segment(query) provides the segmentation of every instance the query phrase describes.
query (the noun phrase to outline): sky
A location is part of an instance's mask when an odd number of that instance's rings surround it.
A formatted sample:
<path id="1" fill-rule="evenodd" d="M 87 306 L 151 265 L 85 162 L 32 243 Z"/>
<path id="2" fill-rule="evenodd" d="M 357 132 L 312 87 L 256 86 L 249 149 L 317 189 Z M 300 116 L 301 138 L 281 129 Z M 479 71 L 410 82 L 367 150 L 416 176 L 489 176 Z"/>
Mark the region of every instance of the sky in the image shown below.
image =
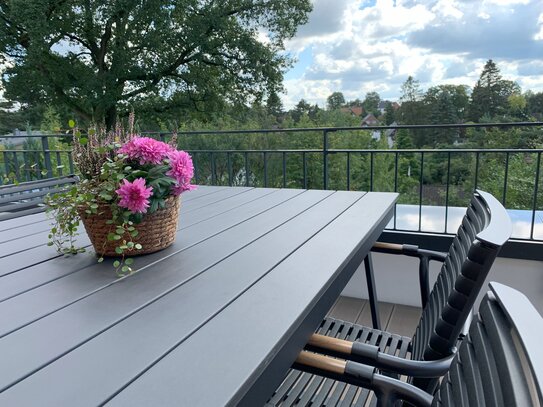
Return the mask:
<path id="1" fill-rule="evenodd" d="M 307 24 L 299 28 L 295 37 L 286 43 L 286 51 L 297 61 L 285 75 L 284 85 L 286 92 L 282 97 L 284 107 L 289 110 L 302 98 L 311 103 L 324 107 L 328 96 L 335 91 L 341 91 L 347 100 L 364 99 L 366 92 L 377 91 L 382 99 L 399 100 L 402 82 L 410 75 L 419 80 L 423 91 L 438 84 L 464 84 L 473 88 L 487 59 L 494 59 L 501 71 L 503 78 L 516 81 L 523 90 L 543 91 L 543 0 L 312 0 L 313 8 Z"/>

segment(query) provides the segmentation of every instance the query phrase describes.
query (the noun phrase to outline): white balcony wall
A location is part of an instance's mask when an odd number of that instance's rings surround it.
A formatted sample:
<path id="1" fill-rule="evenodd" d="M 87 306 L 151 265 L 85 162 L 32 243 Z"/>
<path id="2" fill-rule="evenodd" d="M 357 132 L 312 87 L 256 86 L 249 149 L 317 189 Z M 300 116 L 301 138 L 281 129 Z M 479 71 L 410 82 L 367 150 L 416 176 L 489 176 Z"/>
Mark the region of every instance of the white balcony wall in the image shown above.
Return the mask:
<path id="1" fill-rule="evenodd" d="M 418 278 L 418 259 L 402 256 L 374 253 L 373 258 L 375 273 L 376 287 L 379 301 L 420 307 L 420 296 Z M 486 293 L 489 281 L 496 281 L 510 286 L 519 290 L 525 294 L 543 316 L 543 262 L 537 261 L 521 260 L 505 258 L 498 258 L 493 266 L 480 298 Z M 360 267 L 342 293 L 345 296 L 368 299 L 364 268 Z M 431 270 L 431 285 L 433 285 L 440 268 L 438 263 L 432 261 Z"/>

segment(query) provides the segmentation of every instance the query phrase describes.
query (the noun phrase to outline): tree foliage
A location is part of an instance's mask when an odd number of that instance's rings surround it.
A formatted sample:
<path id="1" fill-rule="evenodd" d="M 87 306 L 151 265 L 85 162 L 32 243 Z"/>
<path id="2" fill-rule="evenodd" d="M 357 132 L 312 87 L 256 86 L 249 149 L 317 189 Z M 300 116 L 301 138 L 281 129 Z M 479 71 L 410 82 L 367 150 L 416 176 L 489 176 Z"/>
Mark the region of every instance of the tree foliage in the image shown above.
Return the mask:
<path id="1" fill-rule="evenodd" d="M 373 113 L 377 117 L 380 113 L 378 108 L 379 102 L 380 104 L 381 99 L 378 93 L 374 91 L 366 93 L 366 95 L 364 101 L 362 102 L 362 106 L 363 106 L 366 113 Z"/>
<path id="2" fill-rule="evenodd" d="M 470 107 L 470 120 L 477 121 L 484 116 L 495 116 L 499 114 L 503 114 L 507 109 L 509 96 L 520 93 L 520 89 L 517 83 L 511 81 L 502 79 L 499 69 L 493 60 L 488 60 L 484 67 L 479 79 L 474 87 Z"/>
<path id="3" fill-rule="evenodd" d="M 185 0 L 157 0 L 71 1 L 14 0 L 0 2 L 0 49 L 4 63 L 10 63 L 3 75 L 3 84 L 10 99 L 31 104 L 45 102 L 65 106 L 84 120 L 105 121 L 109 127 L 114 124 L 119 109 L 123 110 L 143 99 L 152 104 L 153 98 L 169 100 L 174 95 L 197 104 L 220 96 L 230 102 L 253 98 L 257 100 L 265 93 L 281 89 L 282 73 L 291 61 L 280 52 L 284 47 L 284 40 L 293 36 L 298 26 L 306 22 L 311 5 L 309 0 L 266 1 L 262 0 L 225 0 L 221 2 Z M 258 30 L 268 31 L 268 42 L 258 40 Z"/>
<path id="4" fill-rule="evenodd" d="M 345 99 L 343 93 L 339 92 L 333 92 L 327 99 L 327 106 L 328 110 L 335 110 L 341 108 L 344 104 L 345 106 Z"/>

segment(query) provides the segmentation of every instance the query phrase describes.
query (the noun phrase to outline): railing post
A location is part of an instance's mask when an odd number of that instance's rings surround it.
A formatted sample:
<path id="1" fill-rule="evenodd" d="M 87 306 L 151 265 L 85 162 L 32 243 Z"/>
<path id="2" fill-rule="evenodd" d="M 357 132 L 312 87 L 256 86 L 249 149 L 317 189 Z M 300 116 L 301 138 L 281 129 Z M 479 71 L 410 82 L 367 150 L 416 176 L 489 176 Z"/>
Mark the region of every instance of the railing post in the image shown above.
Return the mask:
<path id="1" fill-rule="evenodd" d="M 323 189 L 326 190 L 328 189 L 328 132 L 327 130 L 323 130 Z"/>
<path id="2" fill-rule="evenodd" d="M 48 178 L 52 178 L 53 177 L 52 166 L 51 158 L 49 148 L 48 137 L 46 136 L 41 136 L 42 148 L 44 155 L 44 159 L 45 167 L 47 172 Z"/>

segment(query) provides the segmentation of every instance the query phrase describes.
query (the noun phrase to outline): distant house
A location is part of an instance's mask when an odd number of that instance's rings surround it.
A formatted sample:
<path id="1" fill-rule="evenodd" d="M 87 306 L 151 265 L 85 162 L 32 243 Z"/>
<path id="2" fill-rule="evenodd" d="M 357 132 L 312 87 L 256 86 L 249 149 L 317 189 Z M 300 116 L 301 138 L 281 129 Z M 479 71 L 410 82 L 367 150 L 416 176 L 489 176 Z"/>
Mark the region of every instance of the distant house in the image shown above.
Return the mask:
<path id="1" fill-rule="evenodd" d="M 390 102 L 386 100 L 381 100 L 378 105 L 378 109 L 381 114 L 385 114 L 386 108 L 387 103 L 391 103 L 394 111 L 398 110 L 400 106 L 397 102 Z"/>
<path id="2" fill-rule="evenodd" d="M 364 117 L 361 123 L 361 126 L 375 126 L 379 125 L 379 121 L 377 119 L 374 115 L 370 113 Z"/>
<path id="3" fill-rule="evenodd" d="M 374 115 L 370 113 L 364 117 L 362 121 L 361 126 L 375 126 L 379 125 L 379 121 L 376 119 Z M 382 133 L 378 130 L 374 130 L 373 132 L 372 130 L 372 139 L 376 140 L 380 140 L 381 134 Z"/>
<path id="4" fill-rule="evenodd" d="M 339 110 L 344 113 L 350 114 L 357 117 L 361 117 L 364 113 L 364 108 L 361 106 L 354 106 L 350 107 L 343 107 Z"/>

